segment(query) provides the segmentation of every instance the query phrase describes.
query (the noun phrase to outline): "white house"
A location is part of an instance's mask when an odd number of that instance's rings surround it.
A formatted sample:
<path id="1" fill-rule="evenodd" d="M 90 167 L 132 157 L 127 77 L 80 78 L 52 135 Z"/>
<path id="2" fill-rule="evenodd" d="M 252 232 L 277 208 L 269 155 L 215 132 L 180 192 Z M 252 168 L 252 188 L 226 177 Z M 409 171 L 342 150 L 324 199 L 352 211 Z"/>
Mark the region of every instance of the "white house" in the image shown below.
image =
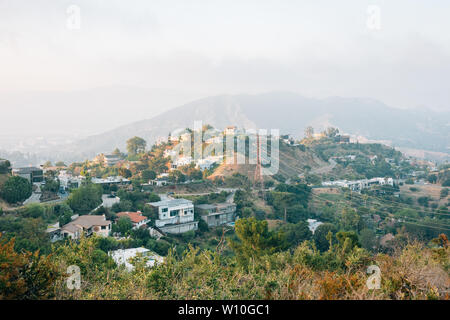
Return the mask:
<path id="1" fill-rule="evenodd" d="M 184 199 L 169 199 L 150 203 L 148 204 L 157 210 L 159 219 L 155 221 L 155 226 L 162 230 L 163 232 L 177 234 L 186 232 L 192 230 L 197 230 L 198 226 L 198 221 L 194 221 L 194 206 L 192 201 Z"/>
<path id="2" fill-rule="evenodd" d="M 130 248 L 128 249 L 122 249 L 111 251 L 108 254 L 115 262 L 118 265 L 125 265 L 126 271 L 133 271 L 134 267 L 131 261 L 139 255 L 140 255 L 146 260 L 146 264 L 148 267 L 152 267 L 156 264 L 164 263 L 164 258 L 156 254 L 145 248 Z"/>

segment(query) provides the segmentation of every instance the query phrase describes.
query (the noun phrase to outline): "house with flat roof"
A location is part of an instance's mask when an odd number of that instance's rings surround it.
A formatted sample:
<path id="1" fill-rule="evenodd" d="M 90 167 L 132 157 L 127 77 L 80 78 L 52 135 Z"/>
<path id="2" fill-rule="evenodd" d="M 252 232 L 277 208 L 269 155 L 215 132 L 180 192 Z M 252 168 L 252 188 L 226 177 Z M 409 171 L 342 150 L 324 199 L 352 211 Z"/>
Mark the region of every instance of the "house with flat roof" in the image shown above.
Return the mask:
<path id="1" fill-rule="evenodd" d="M 194 221 L 194 206 L 192 201 L 184 199 L 168 199 L 148 204 L 156 210 L 157 210 L 159 220 L 155 220 L 155 226 L 166 233 L 178 234 L 193 230 L 197 230 L 198 226 L 198 221 Z"/>
<path id="2" fill-rule="evenodd" d="M 224 202 L 226 203 L 208 204 L 202 204 L 195 206 L 199 213 L 200 213 L 201 219 L 207 223 L 209 227 L 214 227 L 233 222 L 235 218 L 236 209 L 236 205 L 233 203 Z"/>
<path id="3" fill-rule="evenodd" d="M 132 271 L 134 268 L 133 263 L 133 259 L 137 258 L 139 255 L 146 260 L 146 264 L 148 267 L 152 267 L 156 264 L 164 263 L 164 258 L 149 250 L 145 248 L 130 248 L 128 249 L 121 249 L 108 252 L 108 255 L 114 260 L 117 265 L 125 265 L 126 271 Z"/>
<path id="4" fill-rule="evenodd" d="M 32 183 L 39 183 L 44 181 L 44 173 L 42 169 L 34 167 L 26 167 L 22 168 L 16 168 L 12 169 L 12 175 L 22 177 L 26 179 Z"/>
<path id="5" fill-rule="evenodd" d="M 102 178 L 92 178 L 92 183 L 96 184 L 112 186 L 113 185 L 127 185 L 131 184 L 131 181 L 121 176 L 110 176 L 112 177 Z"/>
<path id="6" fill-rule="evenodd" d="M 63 238 L 79 239 L 83 233 L 87 236 L 94 234 L 102 236 L 108 236 L 111 230 L 111 221 L 107 220 L 106 219 L 105 215 L 84 215 L 76 218 L 72 221 L 65 225 L 61 229 L 61 234 Z"/>

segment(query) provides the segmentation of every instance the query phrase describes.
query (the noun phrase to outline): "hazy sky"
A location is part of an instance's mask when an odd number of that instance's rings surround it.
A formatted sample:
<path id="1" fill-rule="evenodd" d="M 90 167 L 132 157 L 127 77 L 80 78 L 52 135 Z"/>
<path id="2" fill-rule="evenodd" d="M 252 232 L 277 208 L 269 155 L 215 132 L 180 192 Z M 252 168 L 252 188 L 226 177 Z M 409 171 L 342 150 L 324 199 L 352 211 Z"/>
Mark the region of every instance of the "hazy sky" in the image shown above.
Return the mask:
<path id="1" fill-rule="evenodd" d="M 151 0 L 143 1 L 85 0 L 60 1 L 28 0 L 0 0 L 0 92 L 47 91 L 74 91 L 116 85 L 164 90 L 192 98 L 225 93 L 255 93 L 279 90 L 293 91 L 311 97 L 343 96 L 376 98 L 390 105 L 403 108 L 425 107 L 450 110 L 450 0 L 425 1 L 421 0 L 351 0 L 345 1 L 328 0 L 225 1 L 205 0 Z M 70 5 L 76 5 L 80 10 L 80 29 L 67 28 L 68 19 L 74 18 L 73 11 L 67 12 Z M 373 22 L 373 13 L 368 13 L 368 7 L 375 5 L 380 9 L 380 29 L 367 27 L 368 18 Z M 112 125 L 121 122 L 112 115 Z"/>

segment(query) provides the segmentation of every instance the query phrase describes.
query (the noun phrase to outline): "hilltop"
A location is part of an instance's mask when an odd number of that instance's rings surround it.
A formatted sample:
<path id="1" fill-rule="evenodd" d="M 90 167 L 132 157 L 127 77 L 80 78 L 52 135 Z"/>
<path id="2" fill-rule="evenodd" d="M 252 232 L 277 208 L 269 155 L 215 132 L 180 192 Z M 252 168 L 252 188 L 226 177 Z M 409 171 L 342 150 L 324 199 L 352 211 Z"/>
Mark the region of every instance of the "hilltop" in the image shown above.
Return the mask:
<path id="1" fill-rule="evenodd" d="M 318 99 L 306 98 L 298 94 L 282 92 L 253 95 L 226 95 L 209 97 L 191 102 L 169 110 L 150 119 L 143 120 L 119 127 L 115 129 L 77 141 L 73 144 L 60 146 L 50 149 L 48 153 L 59 160 L 72 161 L 80 161 L 93 156 L 99 152 L 108 152 L 117 147 L 123 150 L 125 141 L 132 136 L 139 136 L 145 139 L 151 144 L 161 138 L 166 138 L 169 133 L 175 130 L 193 126 L 195 121 L 200 121 L 218 128 L 224 128 L 229 125 L 235 125 L 242 128 L 254 128 L 279 129 L 281 134 L 292 134 L 298 138 L 302 136 L 306 127 L 311 125 L 318 131 L 330 126 L 338 127 L 341 132 L 350 134 L 359 139 L 382 140 L 395 146 L 438 151 L 448 153 L 449 132 L 447 125 L 448 114 L 441 114 L 428 111 L 420 111 L 402 110 L 390 107 L 378 101 L 360 98 L 338 98 Z"/>

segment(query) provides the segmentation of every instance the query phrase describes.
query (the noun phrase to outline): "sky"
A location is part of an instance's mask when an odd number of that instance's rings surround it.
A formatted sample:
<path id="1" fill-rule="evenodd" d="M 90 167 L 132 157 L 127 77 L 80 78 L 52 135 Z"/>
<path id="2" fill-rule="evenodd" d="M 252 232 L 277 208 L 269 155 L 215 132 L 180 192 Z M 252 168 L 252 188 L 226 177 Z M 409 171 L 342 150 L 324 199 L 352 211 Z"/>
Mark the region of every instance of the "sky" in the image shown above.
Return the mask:
<path id="1" fill-rule="evenodd" d="M 427 108 L 450 111 L 450 2 L 446 0 L 423 1 L 419 0 L 343 0 L 276 0 L 241 1 L 195 0 L 134 0 L 129 1 L 97 0 L 45 1 L 0 0 L 0 108 L 4 117 L 10 120 L 0 128 L 0 137 L 13 133 L 20 125 L 23 132 L 35 132 L 37 120 L 40 132 L 49 131 L 48 124 L 54 122 L 55 133 L 64 130 L 79 134 L 92 134 L 142 118 L 148 118 L 190 100 L 218 94 L 259 93 L 273 91 L 293 91 L 308 97 L 321 98 L 332 96 L 375 98 L 397 108 Z M 140 98 L 125 106 L 127 94 Z M 124 94 L 123 100 L 116 98 L 117 88 Z M 89 94 L 97 96 L 92 102 Z"/>

